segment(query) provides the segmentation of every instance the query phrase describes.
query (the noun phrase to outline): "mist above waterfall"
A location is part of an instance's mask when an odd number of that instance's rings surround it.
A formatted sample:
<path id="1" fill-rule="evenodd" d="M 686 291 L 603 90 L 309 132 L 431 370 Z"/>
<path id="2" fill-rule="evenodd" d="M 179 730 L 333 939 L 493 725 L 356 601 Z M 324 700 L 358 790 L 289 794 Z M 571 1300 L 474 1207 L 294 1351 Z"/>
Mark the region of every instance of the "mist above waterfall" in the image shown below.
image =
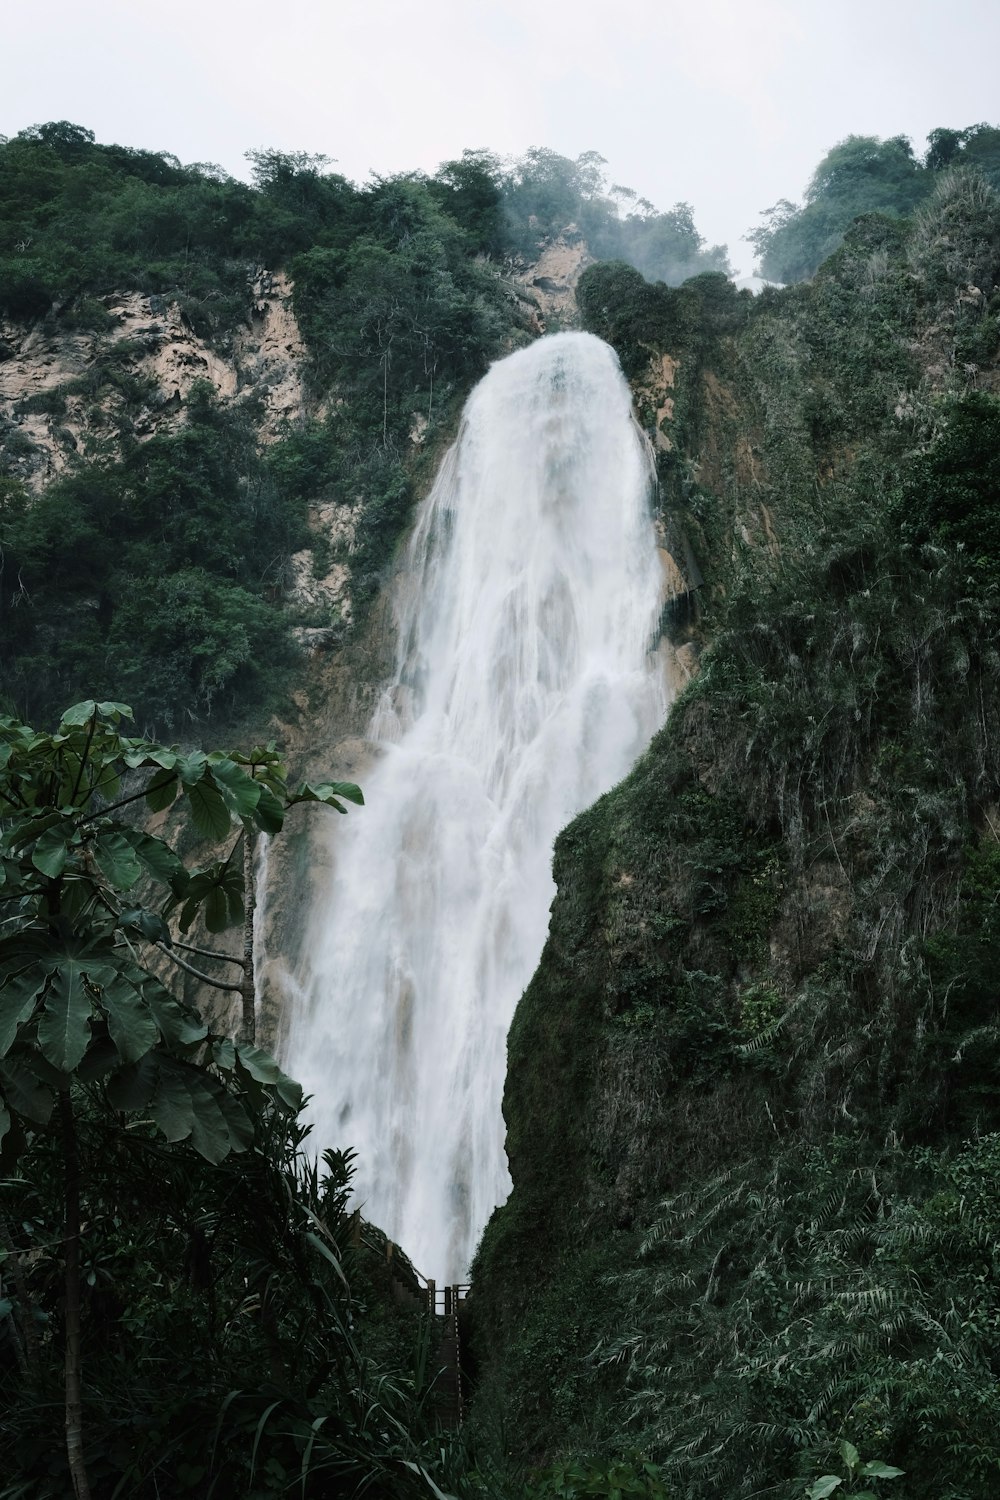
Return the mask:
<path id="1" fill-rule="evenodd" d="M 365 1214 L 403 1246 L 422 1271 L 439 1279 L 462 1278 L 489 1213 L 509 1192 L 501 1111 L 506 1035 L 517 1002 L 541 955 L 552 897 L 551 848 L 558 829 L 625 774 L 665 715 L 666 689 L 656 637 L 663 587 L 651 516 L 651 467 L 614 353 L 590 334 L 572 333 L 548 337 L 494 365 L 469 399 L 458 437 L 421 509 L 396 588 L 397 660 L 368 733 L 382 749 L 364 784 L 367 808 L 331 829 L 332 875 L 312 896 L 313 919 L 286 1049 L 286 1064 L 312 1094 L 316 1141 L 358 1151 L 357 1191 Z"/>

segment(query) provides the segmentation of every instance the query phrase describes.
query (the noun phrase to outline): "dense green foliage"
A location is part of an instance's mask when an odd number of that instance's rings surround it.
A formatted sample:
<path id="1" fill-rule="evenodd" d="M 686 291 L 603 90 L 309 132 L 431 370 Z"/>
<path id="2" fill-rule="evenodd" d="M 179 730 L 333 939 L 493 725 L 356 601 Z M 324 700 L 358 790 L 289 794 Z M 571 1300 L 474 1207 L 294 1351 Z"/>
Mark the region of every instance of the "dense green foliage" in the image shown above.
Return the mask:
<path id="1" fill-rule="evenodd" d="M 325 170 L 325 158 L 274 152 L 253 152 L 253 188 L 202 167 L 183 168 L 171 157 L 98 145 L 90 132 L 64 122 L 23 132 L 0 148 L 4 312 L 19 318 L 46 317 L 49 330 L 90 328 L 105 340 L 82 376 L 20 403 L 0 433 L 6 479 L 0 492 L 4 630 L 0 693 L 27 716 L 48 715 L 80 688 L 133 698 L 145 722 L 165 726 L 270 704 L 291 666 L 288 613 L 281 610 L 290 553 L 310 544 L 305 506 L 319 496 L 358 507 L 351 581 L 355 619 L 361 618 L 409 515 L 417 476 L 410 430 L 419 414 L 427 447 L 510 333 L 511 315 L 496 278 L 475 265 L 480 236 L 447 215 L 450 201 L 469 220 L 469 184 L 443 169 L 440 181 L 401 177 L 358 188 Z M 133 425 L 163 403 L 154 381 L 135 372 L 145 348 L 118 337 L 100 295 L 132 287 L 176 300 L 188 325 L 226 351 L 249 313 L 250 274 L 258 264 L 295 266 L 297 312 L 313 357 L 312 382 L 316 399 L 334 390 L 326 420 L 292 432 L 264 456 L 255 441 L 261 411 L 252 394 L 222 410 L 195 387 L 181 429 L 144 441 Z M 40 413 L 56 428 L 69 399 L 84 401 L 85 449 L 70 453 L 67 473 L 34 500 L 18 485 L 33 448 L 18 420 Z"/>
<path id="2" fill-rule="evenodd" d="M 255 1120 L 249 1150 L 215 1165 L 205 1164 L 185 1145 L 168 1145 L 81 1097 L 76 1103 L 85 1230 L 81 1244 L 84 1450 L 94 1500 L 120 1496 L 276 1496 L 296 1492 L 315 1497 L 368 1492 L 431 1498 L 422 1470 L 439 1474 L 440 1447 L 422 1407 L 407 1343 L 417 1344 L 416 1329 L 398 1323 L 384 1305 L 388 1290 L 370 1277 L 364 1253 L 352 1251 L 346 1201 L 351 1164 L 341 1153 L 327 1153 L 319 1173 L 300 1151 L 304 1126 L 264 1114 Z M 52 1136 L 38 1131 L 4 1190 L 9 1236 L 5 1233 L 4 1285 L 17 1318 L 37 1324 L 36 1347 L 19 1368 L 11 1310 L 6 1310 L 0 1394 L 6 1451 L 0 1490 L 5 1500 L 60 1500 L 72 1492 L 58 1435 L 61 1400 L 61 1162 Z M 23 1266 L 16 1290 L 12 1270 Z M 381 1361 L 368 1352 L 377 1341 Z"/>
<path id="3" fill-rule="evenodd" d="M 463 400 L 490 361 L 528 333 L 531 311 L 506 279 L 510 269 L 574 222 L 598 256 L 620 257 L 670 282 L 727 264 L 724 249 L 705 249 L 686 204 L 661 215 L 626 189 L 608 189 L 596 152 L 572 161 L 540 148 L 511 163 L 482 150 L 443 164 L 433 178 L 415 172 L 358 186 L 330 171 L 328 158 L 302 152 L 250 151 L 251 186 L 208 164 L 182 165 L 169 154 L 99 144 L 85 128 L 63 121 L 26 129 L 0 145 L 0 315 L 41 323 L 48 337 L 87 332 L 96 342 L 83 374 L 25 398 L 0 418 L 1 698 L 27 717 L 53 716 L 61 702 L 85 690 L 131 699 L 148 725 L 168 726 L 273 707 L 293 664 L 289 626 L 343 627 L 342 618 L 321 609 L 297 621 L 284 609 L 291 553 L 312 546 L 316 576 L 333 560 L 327 539 L 307 529 L 308 504 L 331 501 L 354 510 L 350 564 L 350 617 L 362 622 Z M 110 294 L 136 290 L 177 305 L 186 327 L 231 357 L 251 316 L 251 286 L 261 267 L 289 269 L 295 283 L 294 306 L 308 349 L 310 399 L 323 414 L 289 431 L 264 456 L 254 438 L 263 410 L 252 393 L 221 409 L 196 387 L 180 427 L 148 439 L 166 399 L 142 361 L 152 345 L 121 337 Z M 39 456 L 25 420 L 42 417 L 66 456 L 66 470 L 34 500 Z M 81 441 L 63 424 L 71 402 Z"/>
<path id="4" fill-rule="evenodd" d="M 62 1496 L 252 1495 L 355 1493 L 429 1496 L 416 1377 L 397 1338 L 383 1336 L 382 1291 L 348 1247 L 349 1154 L 326 1152 L 321 1171 L 302 1154 L 301 1089 L 250 1039 L 229 1040 L 168 989 L 154 963 L 213 957 L 177 939 L 200 911 L 211 933 L 244 919 L 241 845 L 257 828 L 275 834 L 292 804 L 360 802 L 356 786 L 334 783 L 291 788 L 273 746 L 229 754 L 179 751 L 121 733 L 128 708 L 89 700 L 65 712 L 55 735 L 0 720 L 0 1167 L 4 1173 L 0 1236 L 0 1405 L 6 1447 L 0 1491 L 5 1500 Z M 161 814 L 177 800 L 202 836 L 236 841 L 224 857 L 194 871 L 184 866 L 169 841 L 135 827 L 122 813 L 138 801 Z M 346 1272 L 354 1269 L 371 1302 L 375 1343 L 395 1358 L 397 1368 L 374 1365 L 367 1349 L 365 1303 L 352 1295 Z M 54 1415 L 65 1404 L 66 1447 L 53 1441 Z"/>
<path id="5" fill-rule="evenodd" d="M 0 147 L 0 312 L 21 319 L 44 317 L 54 304 L 70 304 L 80 296 L 126 288 L 180 294 L 185 311 L 201 332 L 213 333 L 230 326 L 247 302 L 245 259 L 258 254 L 255 194 L 214 167 L 184 167 L 168 154 L 97 144 L 91 131 L 64 121 L 27 129 Z"/>
<path id="6" fill-rule="evenodd" d="M 624 265 L 591 267 L 579 292 L 586 324 L 615 343 L 656 441 L 665 521 L 679 559 L 692 552 L 706 583 L 672 618 L 677 641 L 704 651 L 700 669 L 634 773 L 559 836 L 549 942 L 511 1030 L 505 1110 L 514 1193 L 487 1228 L 473 1275 L 483 1373 L 480 1421 L 497 1405 L 524 1436 L 523 1462 L 642 1449 L 677 1497 L 828 1494 L 851 1452 L 864 1454 L 835 1492 L 884 1491 L 905 1500 L 973 1500 L 996 1489 L 1000 1467 L 997 1220 L 1000 1054 L 996 1024 L 1000 668 L 998 576 L 996 191 L 969 172 L 944 171 L 912 223 L 873 213 L 859 219 L 810 284 L 752 299 L 649 286 Z M 660 354 L 673 357 L 666 404 Z"/>
<path id="7" fill-rule="evenodd" d="M 255 445 L 253 402 L 222 410 L 208 385 L 193 387 L 187 424 L 143 443 L 125 441 L 121 453 L 99 457 L 49 484 L 36 500 L 12 483 L 0 495 L 2 653 L 0 657 L 0 694 L 27 716 L 48 717 L 82 681 L 103 694 L 130 693 L 145 724 L 171 726 L 203 717 L 213 709 L 273 697 L 289 658 L 285 625 L 275 605 L 288 556 L 304 539 L 304 507 L 296 496 L 285 500 Z"/>
<path id="8" fill-rule="evenodd" d="M 747 236 L 757 251 L 762 276 L 786 284 L 811 276 L 840 243 L 848 226 L 858 217 L 873 212 L 907 218 L 930 195 L 941 172 L 968 167 L 980 172 L 994 186 L 1000 186 L 1000 129 L 982 123 L 963 130 L 939 129 L 931 132 L 923 160 L 918 162 L 909 139 L 901 136 L 882 141 L 876 137 L 850 136 L 829 151 L 815 170 L 800 207 L 785 199 L 766 212 L 763 223 Z"/>

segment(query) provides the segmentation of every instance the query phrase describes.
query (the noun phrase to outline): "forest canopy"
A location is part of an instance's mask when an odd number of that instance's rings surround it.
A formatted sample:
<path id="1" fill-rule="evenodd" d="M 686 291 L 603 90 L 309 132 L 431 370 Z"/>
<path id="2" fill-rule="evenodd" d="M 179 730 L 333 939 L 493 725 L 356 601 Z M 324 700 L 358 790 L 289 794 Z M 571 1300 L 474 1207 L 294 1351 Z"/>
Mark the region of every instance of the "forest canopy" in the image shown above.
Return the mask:
<path id="1" fill-rule="evenodd" d="M 842 241 L 846 229 L 857 218 L 872 211 L 904 219 L 929 198 L 943 172 L 958 168 L 975 168 L 992 186 L 1000 186 L 1000 129 L 982 122 L 961 130 L 937 128 L 929 134 L 923 159 L 918 158 L 909 139 L 902 135 L 883 140 L 875 136 L 851 135 L 833 147 L 815 168 L 800 205 L 783 198 L 763 214 L 761 224 L 746 235 L 758 254 L 761 276 L 785 284 L 810 277 Z"/>

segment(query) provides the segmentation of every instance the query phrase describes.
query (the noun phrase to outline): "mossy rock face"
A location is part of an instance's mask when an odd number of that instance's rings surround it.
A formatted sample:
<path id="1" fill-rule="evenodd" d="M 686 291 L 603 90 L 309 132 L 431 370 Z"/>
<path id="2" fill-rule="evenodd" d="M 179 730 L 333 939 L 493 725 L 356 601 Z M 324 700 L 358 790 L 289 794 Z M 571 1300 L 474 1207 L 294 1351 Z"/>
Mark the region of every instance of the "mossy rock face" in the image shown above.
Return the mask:
<path id="1" fill-rule="evenodd" d="M 907 1467 L 907 1496 L 976 1495 L 999 1460 L 992 1396 L 976 1397 L 985 1421 L 941 1458 L 973 1386 L 937 1380 L 932 1322 L 953 1316 L 964 1369 L 992 1370 L 996 1351 L 983 1329 L 1000 1304 L 1000 1277 L 964 1239 L 939 1227 L 957 1176 L 984 1203 L 1000 1122 L 1000 1048 L 988 975 L 1000 962 L 994 909 L 1000 802 L 1000 614 L 992 537 L 997 370 L 990 333 L 975 394 L 941 353 L 942 307 L 963 289 L 914 257 L 914 226 L 875 217 L 860 221 L 812 283 L 743 303 L 709 289 L 645 287 L 627 267 L 592 267 L 580 288 L 586 320 L 614 342 L 660 432 L 661 503 L 691 544 L 705 582 L 677 632 L 704 644 L 700 669 L 633 774 L 560 835 L 549 942 L 511 1028 L 505 1111 L 514 1192 L 486 1229 L 474 1272 L 484 1411 L 516 1411 L 536 1458 L 646 1446 L 687 1497 L 801 1492 L 829 1463 L 849 1423 L 864 1454 Z M 533 1355 L 543 1329 L 555 1352 L 547 1378 Z M 646 399 L 669 356 L 670 398 Z M 581 1320 L 578 1289 L 591 1276 L 590 1306 Z"/>

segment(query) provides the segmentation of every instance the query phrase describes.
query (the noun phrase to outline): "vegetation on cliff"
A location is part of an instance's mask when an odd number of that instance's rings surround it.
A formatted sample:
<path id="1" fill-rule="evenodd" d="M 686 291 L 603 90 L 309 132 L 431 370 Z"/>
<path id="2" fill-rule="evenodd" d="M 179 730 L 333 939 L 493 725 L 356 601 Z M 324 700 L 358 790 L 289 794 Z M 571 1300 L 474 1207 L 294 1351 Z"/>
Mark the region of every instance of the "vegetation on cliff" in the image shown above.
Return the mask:
<path id="1" fill-rule="evenodd" d="M 556 847 L 557 894 L 544 959 L 514 1018 L 505 1105 L 514 1193 L 487 1228 L 473 1275 L 484 1370 L 481 1422 L 499 1405 L 536 1464 L 559 1454 L 643 1450 L 677 1496 L 827 1493 L 843 1441 L 905 1475 L 885 1490 L 910 1500 L 972 1500 L 995 1489 L 1000 1462 L 997 1233 L 998 1054 L 993 976 L 1000 958 L 997 570 L 1000 260 L 996 191 L 973 173 L 944 171 L 913 222 L 866 214 L 809 284 L 750 299 L 708 276 L 679 289 L 649 286 L 622 264 L 591 267 L 579 287 L 585 323 L 617 346 L 657 448 L 665 521 L 709 581 L 670 616 L 676 644 L 704 656 L 660 736 L 630 778 L 565 830 Z"/>
<path id="2" fill-rule="evenodd" d="M 807 187 L 801 206 L 784 199 L 764 213 L 762 223 L 747 235 L 757 252 L 763 277 L 789 284 L 810 276 L 839 245 L 853 220 L 872 211 L 906 219 L 933 194 L 942 173 L 967 168 L 980 173 L 994 187 L 1000 186 L 1000 128 L 980 123 L 962 130 L 939 128 L 929 134 L 924 158 L 918 161 L 908 137 L 879 138 L 851 135 L 830 150 L 817 167 Z"/>
<path id="3" fill-rule="evenodd" d="M 357 787 L 336 783 L 291 788 L 273 745 L 230 754 L 185 753 L 124 733 L 130 711 L 121 704 L 89 701 L 65 712 L 54 735 L 0 717 L 0 1172 L 0 1410 L 5 1443 L 0 1492 L 6 1499 L 128 1496 L 364 1492 L 406 1496 L 431 1494 L 420 1373 L 405 1345 L 421 1321 L 393 1318 L 385 1278 L 365 1267 L 348 1214 L 351 1153 L 327 1151 L 318 1165 L 302 1151 L 301 1090 L 254 1041 L 252 1004 L 236 1040 L 209 1026 L 163 976 L 217 966 L 212 952 L 191 944 L 187 929 L 201 912 L 211 933 L 243 920 L 243 846 L 259 830 L 276 834 L 293 804 L 361 801 Z M 229 843 L 221 858 L 187 869 L 170 841 L 130 822 L 128 808 L 163 814 L 175 801 L 184 804 L 198 832 Z M 63 1413 L 65 1444 L 54 1439 Z"/>
<path id="4" fill-rule="evenodd" d="M 485 152 L 468 152 L 430 178 L 414 173 L 357 186 L 331 171 L 322 155 L 251 151 L 252 185 L 237 181 L 209 163 L 183 166 L 169 154 L 103 145 L 85 128 L 61 120 L 25 130 L 0 146 L 0 316 L 37 326 L 50 338 L 87 333 L 97 348 L 83 375 L 18 399 L 0 419 L 0 540 L 3 550 L 0 696 L 27 717 L 51 717 L 61 703 L 83 691 L 130 698 L 150 728 L 249 713 L 276 702 L 293 665 L 290 627 L 344 627 L 340 614 L 289 603 L 292 554 L 311 547 L 317 576 L 347 547 L 308 531 L 308 506 L 319 501 L 351 512 L 349 605 L 355 624 L 365 618 L 443 434 L 452 432 L 462 401 L 491 360 L 528 335 L 533 311 L 508 277 L 544 241 L 575 221 L 598 255 L 625 255 L 651 274 L 675 281 L 702 267 L 727 267 L 723 249 L 706 250 L 685 204 L 663 215 L 625 189 L 607 189 L 597 153 L 572 161 L 541 149 L 512 164 Z M 145 346 L 118 335 L 110 294 L 135 290 L 177 310 L 186 329 L 229 358 L 253 312 L 253 290 L 262 268 L 287 268 L 295 282 L 294 307 L 308 350 L 309 419 L 288 428 L 265 453 L 255 439 L 264 409 L 253 386 L 222 406 L 196 385 L 179 413 L 140 365 Z M 29 418 L 45 418 L 66 468 L 37 498 L 24 482 L 33 462 Z M 81 402 L 81 441 L 59 424 L 69 401 Z"/>
<path id="5" fill-rule="evenodd" d="M 692 587 L 665 616 L 681 660 L 702 662 L 641 765 L 559 838 L 551 938 L 512 1028 L 506 1107 L 514 1191 L 483 1237 L 473 1290 L 480 1371 L 467 1490 L 517 1494 L 527 1469 L 554 1459 L 539 1494 L 822 1495 L 835 1468 L 906 1500 L 982 1500 L 1000 1471 L 996 969 L 1000 958 L 998 562 L 1000 558 L 1000 205 L 996 130 L 935 131 L 922 164 L 903 142 L 849 138 L 818 168 L 803 208 L 779 207 L 756 238 L 769 275 L 812 281 L 752 298 L 727 280 L 724 251 L 704 247 L 685 204 L 663 215 L 604 182 L 601 159 L 534 151 L 516 165 L 471 152 L 438 171 L 353 186 L 308 155 L 256 152 L 253 187 L 162 155 L 111 148 L 63 121 L 0 145 L 2 312 L 48 331 L 108 331 L 106 295 L 124 284 L 175 302 L 198 335 L 225 353 L 249 308 L 248 267 L 283 265 L 292 273 L 314 415 L 261 449 L 255 392 L 224 405 L 196 384 L 176 420 L 150 438 L 134 419 L 157 399 L 110 343 L 84 377 L 94 412 L 113 388 L 115 421 L 96 416 L 84 450 L 37 495 L 22 484 L 23 410 L 6 420 L 0 496 L 0 697 L 42 720 L 79 688 L 135 697 L 144 725 L 173 724 L 273 702 L 289 665 L 289 556 L 309 544 L 308 507 L 322 498 L 357 507 L 350 580 L 356 620 L 373 600 L 435 446 L 487 361 L 532 330 L 509 273 L 544 239 L 574 224 L 598 256 L 578 289 L 583 322 L 617 348 L 657 455 L 665 531 Z M 253 1492 L 424 1489 L 418 1364 L 407 1370 L 374 1277 L 364 1320 L 315 1221 L 344 1232 L 348 1157 L 327 1157 L 325 1177 L 302 1164 L 300 1125 L 236 1073 L 253 1104 L 233 1149 L 202 1167 L 184 1140 L 163 1141 L 147 1118 L 124 1122 L 100 1070 L 73 1085 L 87 1233 L 81 1326 L 93 1357 L 88 1419 L 102 1492 L 222 1492 L 234 1473 Z M 66 1154 L 39 1115 L 60 1065 L 35 1058 L 11 1105 L 22 1117 L 11 1269 L 24 1266 L 24 1286 L 0 1303 L 8 1359 L 2 1386 L 22 1468 L 9 1497 L 66 1492 L 65 1467 L 50 1438 L 65 1306 L 58 1262 Z M 51 823 L 13 847 L 3 875 L 14 910 L 74 861 L 101 899 L 133 870 L 132 843 L 89 868 L 57 797 Z M 44 1054 L 63 969 L 29 995 L 1 986 L 20 1046 Z M 85 978 L 88 1011 L 117 1074 L 132 1033 Z M 223 1041 L 208 1096 L 233 1120 Z M 78 392 L 66 387 L 30 398 L 53 423 Z M 40 873 L 38 890 L 17 886 L 25 860 Z"/>

